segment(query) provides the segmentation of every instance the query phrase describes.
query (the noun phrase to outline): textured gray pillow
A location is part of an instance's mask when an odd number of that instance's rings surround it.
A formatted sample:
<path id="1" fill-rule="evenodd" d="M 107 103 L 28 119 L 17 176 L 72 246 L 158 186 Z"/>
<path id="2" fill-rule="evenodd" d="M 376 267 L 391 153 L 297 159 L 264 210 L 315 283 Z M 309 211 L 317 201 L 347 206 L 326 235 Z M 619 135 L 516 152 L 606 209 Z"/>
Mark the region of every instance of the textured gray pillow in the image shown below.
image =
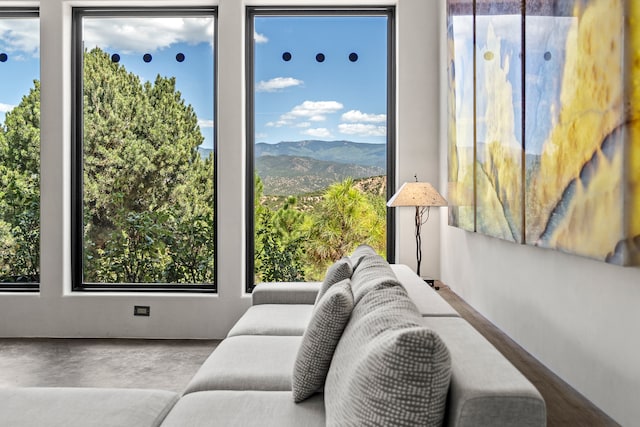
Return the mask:
<path id="1" fill-rule="evenodd" d="M 316 305 L 311 319 L 304 333 L 294 366 L 292 381 L 292 389 L 295 403 L 299 402 L 311 396 L 323 386 L 336 347 L 353 309 L 353 298 L 349 278 L 331 286 Z"/>
<path id="2" fill-rule="evenodd" d="M 347 257 L 343 257 L 330 266 L 328 269 L 319 291 L 316 297 L 315 304 L 317 305 L 319 301 L 327 290 L 333 285 L 343 280 L 351 278 L 352 273 L 351 260 Z"/>
<path id="3" fill-rule="evenodd" d="M 363 257 L 370 255 L 377 255 L 377 252 L 370 246 L 366 244 L 361 244 L 355 249 L 349 257 L 351 261 L 353 271 L 356 271 Z"/>
<path id="4" fill-rule="evenodd" d="M 359 266 L 353 272 L 351 277 L 352 291 L 354 295 L 355 305 L 359 302 L 362 297 L 372 290 L 386 287 L 401 286 L 395 274 L 386 260 L 377 254 L 365 255 L 360 259 Z"/>
<path id="5" fill-rule="evenodd" d="M 375 289 L 365 295 L 355 306 L 348 324 L 335 350 L 325 384 L 325 405 L 327 426 L 388 426 L 437 426 L 443 423 L 451 372 L 451 362 L 448 349 L 436 333 L 417 323 L 421 317 L 401 286 Z"/>

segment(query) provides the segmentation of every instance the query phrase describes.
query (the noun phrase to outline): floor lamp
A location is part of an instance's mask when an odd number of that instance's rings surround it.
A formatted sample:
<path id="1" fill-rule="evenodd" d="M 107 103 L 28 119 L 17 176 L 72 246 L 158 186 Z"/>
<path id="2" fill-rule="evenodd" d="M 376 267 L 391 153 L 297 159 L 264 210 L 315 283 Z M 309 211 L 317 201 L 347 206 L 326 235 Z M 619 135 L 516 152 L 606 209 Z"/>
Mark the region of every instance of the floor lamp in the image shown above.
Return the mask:
<path id="1" fill-rule="evenodd" d="M 440 194 L 430 183 L 422 182 L 417 182 L 417 175 L 416 182 L 405 182 L 399 189 L 387 202 L 387 207 L 406 207 L 408 206 L 415 207 L 415 233 L 416 243 L 417 275 L 420 276 L 420 270 L 422 254 L 421 251 L 421 227 L 429 218 L 430 208 L 433 207 L 447 206 L 447 202 Z M 434 283 L 430 283 L 436 290 L 440 288 L 435 287 Z"/>

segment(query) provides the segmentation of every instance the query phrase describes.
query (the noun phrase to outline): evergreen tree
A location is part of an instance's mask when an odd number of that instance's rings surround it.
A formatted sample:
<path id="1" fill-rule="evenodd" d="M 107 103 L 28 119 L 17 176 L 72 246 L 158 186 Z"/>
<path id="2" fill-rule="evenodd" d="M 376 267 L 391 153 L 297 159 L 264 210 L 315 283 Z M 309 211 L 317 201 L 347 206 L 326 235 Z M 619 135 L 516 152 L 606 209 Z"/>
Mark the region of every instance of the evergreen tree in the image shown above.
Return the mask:
<path id="1" fill-rule="evenodd" d="M 296 210 L 297 199 L 292 196 L 288 197 L 284 204 L 279 209 L 274 211 L 263 205 L 261 201 L 263 192 L 263 185 L 259 176 L 255 174 L 255 195 L 254 199 L 255 213 L 255 236 L 254 241 L 256 281 L 305 281 L 305 263 L 304 242 L 306 238 L 304 231 L 304 224 L 308 220 L 308 216 Z"/>
<path id="2" fill-rule="evenodd" d="M 183 283 L 205 283 L 213 281 L 214 243 L 213 216 L 213 160 L 201 158 L 197 150 L 204 140 L 197 123 L 197 117 L 192 107 L 186 104 L 175 87 L 175 79 L 157 76 L 154 83 L 141 83 L 138 77 L 110 59 L 109 55 L 97 48 L 84 54 L 84 136 L 83 140 L 85 252 L 84 271 L 85 280 L 91 282 L 109 282 L 139 283 L 152 282 Z"/>
<path id="3" fill-rule="evenodd" d="M 40 142 L 40 81 L 34 81 L 34 86 L 27 95 L 22 98 L 21 103 L 6 114 L 5 122 L 0 131 L 0 282 L 39 282 L 39 247 L 40 237 L 39 232 L 40 214 L 39 210 L 40 188 L 40 166 L 39 162 Z"/>
<path id="4" fill-rule="evenodd" d="M 313 268 L 310 279 L 320 279 L 328 266 L 340 258 L 350 253 L 360 244 L 368 244 L 375 248 L 379 253 L 384 253 L 385 243 L 384 220 L 379 203 L 372 205 L 372 199 L 356 188 L 352 179 L 348 179 L 342 182 L 334 184 L 327 189 L 321 201 L 312 214 L 312 219 L 307 225 L 306 255 Z"/>

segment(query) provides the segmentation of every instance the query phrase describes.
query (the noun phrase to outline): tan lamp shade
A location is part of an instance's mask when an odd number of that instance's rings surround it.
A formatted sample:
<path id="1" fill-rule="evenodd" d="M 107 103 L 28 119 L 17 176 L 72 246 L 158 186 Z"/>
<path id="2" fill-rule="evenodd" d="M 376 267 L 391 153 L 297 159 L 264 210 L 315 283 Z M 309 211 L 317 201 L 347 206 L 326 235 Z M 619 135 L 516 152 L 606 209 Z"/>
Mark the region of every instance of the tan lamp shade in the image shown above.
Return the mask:
<path id="1" fill-rule="evenodd" d="M 431 206 L 447 206 L 447 202 L 443 197 L 430 183 L 424 182 L 405 182 L 387 203 L 387 207 L 414 206 L 426 207 Z"/>

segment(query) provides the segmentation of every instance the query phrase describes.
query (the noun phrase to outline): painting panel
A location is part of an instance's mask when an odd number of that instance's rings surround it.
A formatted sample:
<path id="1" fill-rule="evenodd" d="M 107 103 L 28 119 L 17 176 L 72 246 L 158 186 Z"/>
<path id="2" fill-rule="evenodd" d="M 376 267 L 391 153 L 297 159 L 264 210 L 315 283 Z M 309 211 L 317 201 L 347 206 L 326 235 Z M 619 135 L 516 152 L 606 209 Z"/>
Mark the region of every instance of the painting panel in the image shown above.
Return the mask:
<path id="1" fill-rule="evenodd" d="M 629 128 L 627 138 L 628 150 L 626 158 L 627 176 L 628 183 L 625 204 L 625 213 L 627 232 L 627 246 L 628 254 L 626 262 L 631 265 L 640 265 L 640 1 L 628 1 L 628 8 L 626 26 L 628 45 L 626 49 L 626 64 L 625 68 L 629 74 L 624 78 L 629 88 L 624 92 L 629 94 L 629 117 L 627 121 Z"/>
<path id="2" fill-rule="evenodd" d="M 526 239 L 527 243 L 619 264 L 625 263 L 620 242 L 626 239 L 623 221 L 624 195 L 624 157 L 626 133 L 623 84 L 624 49 L 623 0 L 555 0 L 536 5 L 527 5 L 525 34 L 527 50 L 525 77 L 526 124 Z"/>
<path id="3" fill-rule="evenodd" d="M 475 180 L 476 184 L 476 231 L 492 236 L 520 243 L 523 239 L 523 199 L 522 164 L 523 146 L 522 121 L 522 1 L 501 1 L 477 0 L 476 6 L 476 154 Z"/>
<path id="4" fill-rule="evenodd" d="M 465 2 L 455 1 L 448 1 L 447 27 L 448 31 L 448 142 L 448 180 L 449 224 L 470 231 L 475 231 L 474 180 L 473 170 L 474 156 L 474 89 L 473 78 L 474 74 L 473 51 L 473 4 L 471 0 Z"/>

